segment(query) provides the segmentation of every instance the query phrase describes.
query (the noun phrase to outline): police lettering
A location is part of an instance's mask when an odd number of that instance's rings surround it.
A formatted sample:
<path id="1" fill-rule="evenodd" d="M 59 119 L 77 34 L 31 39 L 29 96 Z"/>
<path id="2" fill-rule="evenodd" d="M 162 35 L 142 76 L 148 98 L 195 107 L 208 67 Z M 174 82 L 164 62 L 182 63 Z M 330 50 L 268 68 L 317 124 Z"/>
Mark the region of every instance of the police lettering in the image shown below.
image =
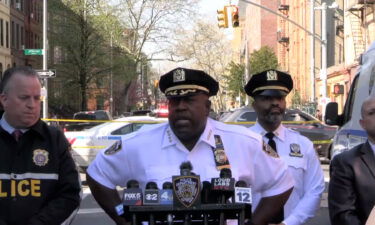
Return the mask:
<path id="1" fill-rule="evenodd" d="M 40 197 L 41 195 L 40 189 L 41 181 L 39 180 L 10 180 L 10 185 L 9 182 L 4 180 L 0 180 L 0 198 L 9 197 L 18 197 L 18 196 L 22 197 L 31 196 L 36 197 Z"/>

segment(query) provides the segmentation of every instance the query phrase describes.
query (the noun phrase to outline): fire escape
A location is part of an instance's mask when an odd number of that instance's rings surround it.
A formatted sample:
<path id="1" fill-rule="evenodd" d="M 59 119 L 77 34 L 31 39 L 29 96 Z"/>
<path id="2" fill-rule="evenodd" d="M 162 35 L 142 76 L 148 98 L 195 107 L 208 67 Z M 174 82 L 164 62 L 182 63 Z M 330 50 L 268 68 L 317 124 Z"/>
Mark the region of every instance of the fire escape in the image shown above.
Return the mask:
<path id="1" fill-rule="evenodd" d="M 282 18 L 279 19 L 279 24 L 277 34 L 277 40 L 279 44 L 278 51 L 278 59 L 282 69 L 286 71 L 290 70 L 289 69 L 288 66 L 287 55 L 289 48 L 289 38 L 287 32 L 288 28 L 288 24 L 286 20 Z M 278 0 L 278 9 L 281 13 L 287 17 L 289 16 L 289 5 L 287 4 L 287 0 Z"/>
<path id="2" fill-rule="evenodd" d="M 349 4 L 348 12 L 351 12 L 348 16 L 350 23 L 351 32 L 353 43 L 355 58 L 356 59 L 358 59 L 362 53 L 366 50 L 365 30 L 364 29 L 363 24 L 365 20 L 366 12 L 366 7 L 367 9 L 370 5 L 375 3 L 375 0 L 351 0 Z"/>

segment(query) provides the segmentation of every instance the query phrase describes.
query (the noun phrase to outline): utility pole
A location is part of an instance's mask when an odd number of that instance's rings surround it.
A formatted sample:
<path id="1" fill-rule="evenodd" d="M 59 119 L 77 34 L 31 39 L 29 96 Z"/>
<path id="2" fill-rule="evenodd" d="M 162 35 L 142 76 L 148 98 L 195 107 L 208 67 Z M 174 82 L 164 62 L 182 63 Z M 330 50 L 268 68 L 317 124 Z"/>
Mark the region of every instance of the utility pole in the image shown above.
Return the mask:
<path id="1" fill-rule="evenodd" d="M 311 39 L 310 52 L 311 61 L 310 62 L 310 78 L 312 82 L 312 88 L 311 93 L 310 102 L 315 102 L 316 94 L 315 90 L 316 86 L 315 77 L 315 37 L 314 39 L 315 33 L 315 8 L 314 10 L 315 4 L 315 0 L 309 0 L 311 1 L 310 12 L 310 23 L 311 31 L 312 35 L 310 35 Z"/>
<path id="2" fill-rule="evenodd" d="M 314 9 L 322 10 L 322 42 L 321 46 L 322 52 L 322 66 L 320 76 L 323 86 L 322 91 L 322 96 L 323 98 L 327 98 L 327 31 L 326 27 L 327 23 L 326 19 L 327 13 L 327 7 L 326 2 L 323 2 L 321 6 L 322 7 L 317 7 Z"/>
<path id="3" fill-rule="evenodd" d="M 47 0 L 43 0 L 43 70 L 47 70 L 47 50 L 48 46 L 47 35 Z M 45 96 L 43 103 L 43 118 L 48 118 L 48 78 L 44 78 L 43 81 L 45 92 Z"/>

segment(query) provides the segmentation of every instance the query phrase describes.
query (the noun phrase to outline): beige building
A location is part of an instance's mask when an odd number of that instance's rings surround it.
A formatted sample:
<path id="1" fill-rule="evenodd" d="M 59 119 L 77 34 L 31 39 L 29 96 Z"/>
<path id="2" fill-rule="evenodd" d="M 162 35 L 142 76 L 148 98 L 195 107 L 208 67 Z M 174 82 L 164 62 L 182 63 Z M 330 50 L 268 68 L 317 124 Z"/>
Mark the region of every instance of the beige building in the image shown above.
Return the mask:
<path id="1" fill-rule="evenodd" d="M 309 106 L 322 103 L 324 86 L 320 78 L 322 63 L 322 10 L 318 8 L 322 6 L 321 0 L 314 1 L 314 10 L 312 10 L 312 1 L 300 0 L 279 0 L 277 1 L 258 1 L 257 3 L 277 13 L 282 16 L 277 16 L 255 6 L 244 3 L 238 7 L 246 7 L 246 11 L 242 34 L 242 46 L 247 46 L 249 55 L 253 49 L 258 49 L 264 45 L 269 45 L 274 49 L 278 59 L 280 69 L 290 73 L 293 77 L 294 83 L 294 91 L 290 96 L 289 103 L 294 99 L 300 99 L 299 104 Z M 325 2 L 328 7 L 326 11 L 327 67 L 330 72 L 332 67 L 345 63 L 344 62 L 344 0 L 335 1 L 331 0 Z M 327 96 L 331 97 L 332 88 L 327 84 Z M 312 32 L 315 35 L 314 48 L 312 48 Z M 246 55 L 245 51 L 241 51 L 242 55 Z M 294 21 L 294 24 L 288 20 Z"/>
<path id="2" fill-rule="evenodd" d="M 10 0 L 0 0 L 0 76 L 1 78 L 3 73 L 7 68 L 11 67 L 11 58 L 10 39 L 10 9 L 9 4 L 10 6 Z"/>
<path id="3" fill-rule="evenodd" d="M 375 39 L 375 0 L 342 0 L 343 8 L 343 14 L 344 18 L 340 32 L 343 36 L 344 44 L 344 61 L 335 64 L 335 66 L 328 68 L 328 80 L 327 84 L 329 91 L 330 89 L 329 96 L 330 100 L 338 103 L 340 112 L 344 108 L 344 104 L 353 80 L 357 72 L 360 56 Z"/>

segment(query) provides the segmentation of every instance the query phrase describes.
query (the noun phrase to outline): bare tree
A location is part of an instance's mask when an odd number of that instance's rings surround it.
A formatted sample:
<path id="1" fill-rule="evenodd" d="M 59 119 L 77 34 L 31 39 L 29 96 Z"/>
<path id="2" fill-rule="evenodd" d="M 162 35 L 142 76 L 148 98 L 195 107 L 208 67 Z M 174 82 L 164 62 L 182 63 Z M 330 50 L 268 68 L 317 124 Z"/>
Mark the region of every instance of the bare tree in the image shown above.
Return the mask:
<path id="1" fill-rule="evenodd" d="M 187 63 L 196 68 L 202 69 L 218 80 L 218 81 L 223 80 L 223 75 L 227 72 L 226 68 L 232 59 L 232 52 L 230 42 L 223 32 L 218 29 L 216 24 L 208 23 L 210 22 L 199 21 L 193 29 L 191 30 L 180 33 L 180 40 L 175 47 L 175 54 L 176 54 L 184 59 L 188 59 Z M 223 92 L 226 84 L 220 82 L 220 90 L 214 102 L 214 109 L 224 109 L 225 95 Z"/>
<path id="2" fill-rule="evenodd" d="M 124 24 L 125 29 L 123 32 L 127 41 L 123 46 L 126 50 L 134 59 L 135 68 L 143 68 L 140 64 L 147 65 L 148 61 L 157 60 L 174 60 L 174 56 L 168 50 L 175 41 L 175 35 L 176 31 L 183 29 L 190 20 L 195 16 L 196 10 L 196 3 L 200 0 L 118 0 L 113 2 L 118 10 L 118 14 Z M 125 100 L 127 102 L 130 88 L 139 74 L 139 70 L 131 80 L 133 81 L 128 83 L 124 86 Z M 149 79 L 142 79 L 146 81 Z"/>

